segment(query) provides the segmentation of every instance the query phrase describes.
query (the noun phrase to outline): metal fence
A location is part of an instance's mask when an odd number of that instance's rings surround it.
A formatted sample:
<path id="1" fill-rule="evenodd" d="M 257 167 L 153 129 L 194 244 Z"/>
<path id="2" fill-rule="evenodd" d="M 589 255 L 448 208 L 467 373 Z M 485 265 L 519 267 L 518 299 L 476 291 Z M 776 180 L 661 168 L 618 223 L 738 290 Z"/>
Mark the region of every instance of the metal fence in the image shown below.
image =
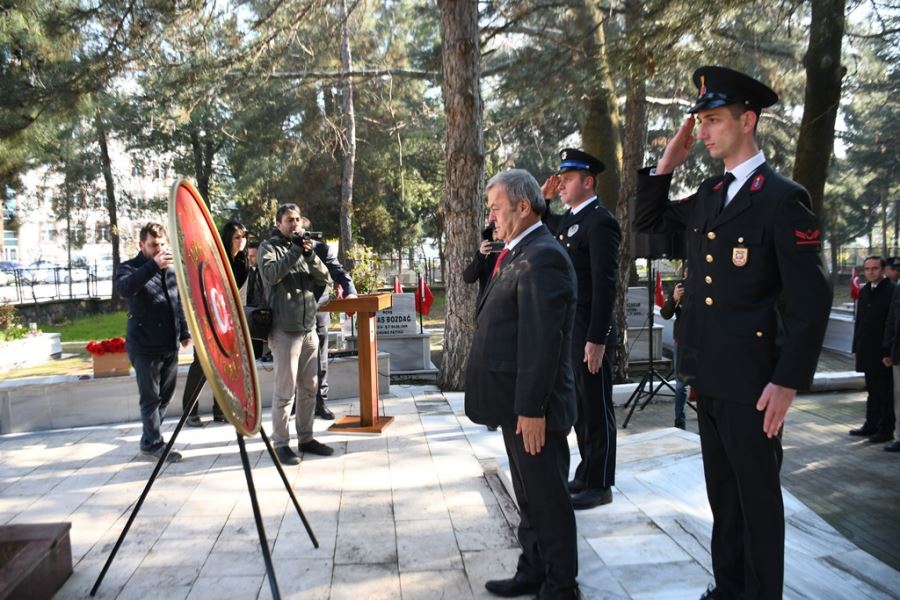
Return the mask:
<path id="1" fill-rule="evenodd" d="M 102 280 L 94 269 L 87 267 L 40 267 L 34 268 L 25 267 L 12 269 L 0 270 L 0 302 L 9 302 L 15 304 L 25 304 L 53 300 L 108 296 L 111 296 L 111 283 L 108 278 Z"/>

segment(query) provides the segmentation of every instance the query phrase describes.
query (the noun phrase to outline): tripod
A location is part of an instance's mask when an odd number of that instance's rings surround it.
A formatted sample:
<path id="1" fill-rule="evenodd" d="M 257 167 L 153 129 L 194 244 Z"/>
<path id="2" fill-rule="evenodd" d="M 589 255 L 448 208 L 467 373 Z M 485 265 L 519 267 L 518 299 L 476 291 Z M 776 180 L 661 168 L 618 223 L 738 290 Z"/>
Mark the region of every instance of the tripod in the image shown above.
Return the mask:
<path id="1" fill-rule="evenodd" d="M 194 399 L 189 408 L 184 411 L 137 502 L 95 583 L 89 595 L 95 596 L 103 579 L 116 555 L 170 452 L 187 418 L 199 400 L 199 394 Z M 280 595 L 274 570 L 251 472 L 250 461 L 245 447 L 244 436 L 237 432 L 237 440 L 254 516 L 271 592 L 273 599 L 280 600 Z M 319 544 L 302 510 L 284 471 L 264 430 L 260 427 L 260 434 L 300 518 L 314 547 L 318 548 Z"/>
<path id="2" fill-rule="evenodd" d="M 675 390 L 669 382 L 656 368 L 654 364 L 654 326 L 655 318 L 653 296 L 654 275 L 653 260 L 648 258 L 648 298 L 649 298 L 647 319 L 649 335 L 648 340 L 649 353 L 648 360 L 649 366 L 638 386 L 623 407 L 630 407 L 628 414 L 623 423 L 623 429 L 626 428 L 639 403 L 641 412 L 660 391 L 664 386 L 668 388 L 674 397 Z M 658 384 L 654 384 L 654 379 L 658 379 Z"/>

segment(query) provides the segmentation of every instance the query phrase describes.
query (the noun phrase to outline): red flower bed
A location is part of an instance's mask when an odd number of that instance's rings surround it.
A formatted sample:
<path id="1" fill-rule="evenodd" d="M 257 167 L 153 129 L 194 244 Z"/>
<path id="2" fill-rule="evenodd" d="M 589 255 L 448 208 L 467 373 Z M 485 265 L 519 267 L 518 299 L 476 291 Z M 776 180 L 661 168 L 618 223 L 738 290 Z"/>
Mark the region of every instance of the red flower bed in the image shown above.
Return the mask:
<path id="1" fill-rule="evenodd" d="M 113 353 L 122 353 L 126 352 L 125 343 L 125 339 L 121 337 L 117 337 L 101 341 L 91 340 L 85 347 L 88 352 L 93 355 L 101 355 Z"/>

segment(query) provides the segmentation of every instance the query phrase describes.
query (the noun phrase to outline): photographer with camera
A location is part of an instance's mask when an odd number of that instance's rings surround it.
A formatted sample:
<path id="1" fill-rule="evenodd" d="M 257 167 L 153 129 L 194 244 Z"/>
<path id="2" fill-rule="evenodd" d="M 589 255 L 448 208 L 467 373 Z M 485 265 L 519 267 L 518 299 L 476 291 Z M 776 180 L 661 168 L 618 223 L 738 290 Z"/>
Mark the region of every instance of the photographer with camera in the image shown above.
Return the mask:
<path id="1" fill-rule="evenodd" d="M 313 439 L 313 424 L 318 382 L 318 351 L 319 341 L 315 331 L 317 308 L 315 289 L 330 282 L 327 268 L 313 250 L 314 241 L 309 234 L 304 235 L 299 207 L 295 204 L 283 204 L 276 210 L 276 234 L 261 244 L 259 250 L 259 269 L 273 316 L 273 323 L 268 343 L 273 355 L 274 385 L 272 408 L 272 438 L 276 453 L 282 464 L 293 465 L 299 464 L 299 459 L 290 448 L 290 432 L 288 426 L 292 405 L 297 401 L 295 424 L 299 442 L 298 451 L 326 456 L 333 453 L 334 449 Z"/>
<path id="2" fill-rule="evenodd" d="M 463 280 L 470 284 L 479 282 L 479 292 L 478 297 L 480 298 L 490 278 L 499 254 L 505 246 L 505 242 L 497 238 L 495 231 L 495 224 L 492 220 L 482 231 L 482 241 L 471 262 L 463 272 Z"/>
<path id="3" fill-rule="evenodd" d="M 674 349 L 673 354 L 673 364 L 676 376 L 676 384 L 674 394 L 674 410 L 675 414 L 674 427 L 682 429 L 686 428 L 685 406 L 686 402 L 686 385 L 678 375 L 678 342 L 680 330 L 680 320 L 684 298 L 685 285 L 688 275 L 688 268 L 684 266 L 682 279 L 676 283 L 669 298 L 665 302 L 659 311 L 662 318 L 667 320 L 674 317 L 673 332 Z"/>

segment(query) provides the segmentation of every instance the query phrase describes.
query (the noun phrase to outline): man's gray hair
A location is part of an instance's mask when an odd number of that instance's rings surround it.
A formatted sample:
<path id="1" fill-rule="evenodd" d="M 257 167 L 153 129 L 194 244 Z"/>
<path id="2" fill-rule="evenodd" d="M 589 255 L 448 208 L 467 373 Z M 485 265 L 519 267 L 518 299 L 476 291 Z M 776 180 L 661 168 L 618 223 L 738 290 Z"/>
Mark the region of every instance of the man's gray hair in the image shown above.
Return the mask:
<path id="1" fill-rule="evenodd" d="M 546 202 L 543 196 L 539 185 L 535 179 L 528 171 L 521 169 L 510 169 L 494 175 L 488 182 L 486 186 L 486 192 L 498 185 L 503 187 L 506 191 L 512 205 L 523 199 L 529 203 L 533 211 L 538 215 L 543 215 L 546 208 Z"/>

